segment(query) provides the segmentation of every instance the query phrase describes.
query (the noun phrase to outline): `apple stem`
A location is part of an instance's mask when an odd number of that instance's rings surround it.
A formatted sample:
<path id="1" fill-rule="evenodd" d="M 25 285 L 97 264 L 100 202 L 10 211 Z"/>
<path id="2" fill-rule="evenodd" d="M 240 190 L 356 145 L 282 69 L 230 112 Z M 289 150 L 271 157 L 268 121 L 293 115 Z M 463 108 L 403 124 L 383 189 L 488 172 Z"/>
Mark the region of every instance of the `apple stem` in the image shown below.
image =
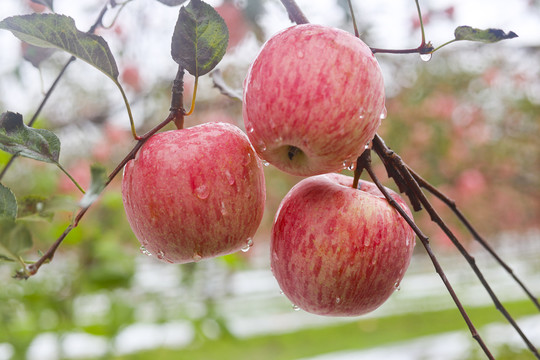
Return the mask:
<path id="1" fill-rule="evenodd" d="M 198 81 L 199 77 L 197 76 L 196 75 L 195 79 L 193 91 L 192 100 L 190 109 L 186 114 L 185 112 L 185 116 L 188 116 L 192 114 L 195 108 L 195 103 L 197 91 L 198 85 Z"/>
<path id="2" fill-rule="evenodd" d="M 357 189 L 359 184 L 360 178 L 363 172 L 363 170 L 371 166 L 371 148 L 366 148 L 364 152 L 362 153 L 360 157 L 357 158 L 357 163 L 354 172 L 354 176 L 353 181 L 352 188 Z"/>
<path id="3" fill-rule="evenodd" d="M 420 202 L 430 216 L 432 221 L 439 226 L 465 259 L 489 295 L 496 308 L 501 312 L 506 319 L 520 336 L 531 352 L 540 360 L 540 355 L 537 349 L 530 341 L 500 301 L 476 264 L 474 257 L 470 255 L 437 212 L 433 207 L 423 192 L 415 178 L 410 172 L 408 167 L 398 154 L 387 148 L 380 137 L 376 135 L 373 141 L 373 147 L 376 152 L 383 162 L 386 168 L 392 167 L 394 171 L 402 175 L 399 181 L 404 180 L 404 184 L 409 191 L 407 194 L 410 199 L 415 198 Z M 485 345 L 479 341 L 483 349 Z M 369 172 L 369 168 L 365 169 Z"/>

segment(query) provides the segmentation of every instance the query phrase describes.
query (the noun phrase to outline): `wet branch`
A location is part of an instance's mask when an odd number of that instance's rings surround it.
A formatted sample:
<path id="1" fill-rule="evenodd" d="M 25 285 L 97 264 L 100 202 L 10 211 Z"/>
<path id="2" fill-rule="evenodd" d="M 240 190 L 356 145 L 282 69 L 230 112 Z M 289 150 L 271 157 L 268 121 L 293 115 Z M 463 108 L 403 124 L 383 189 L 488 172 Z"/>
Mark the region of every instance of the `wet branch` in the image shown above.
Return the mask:
<path id="1" fill-rule="evenodd" d="M 520 336 L 531 352 L 540 360 L 540 355 L 535 347 L 521 329 L 513 318 L 502 304 L 478 267 L 473 256 L 471 256 L 435 210 L 421 189 L 419 185 L 407 166 L 399 156 L 393 151 L 389 149 L 380 137 L 376 135 L 373 141 L 373 148 L 381 159 L 387 169 L 391 168 L 401 174 L 402 178 L 405 182 L 405 186 L 412 190 L 413 194 L 422 205 L 430 216 L 432 221 L 439 226 L 465 259 L 489 295 L 496 308 L 501 312 L 506 319 Z"/>

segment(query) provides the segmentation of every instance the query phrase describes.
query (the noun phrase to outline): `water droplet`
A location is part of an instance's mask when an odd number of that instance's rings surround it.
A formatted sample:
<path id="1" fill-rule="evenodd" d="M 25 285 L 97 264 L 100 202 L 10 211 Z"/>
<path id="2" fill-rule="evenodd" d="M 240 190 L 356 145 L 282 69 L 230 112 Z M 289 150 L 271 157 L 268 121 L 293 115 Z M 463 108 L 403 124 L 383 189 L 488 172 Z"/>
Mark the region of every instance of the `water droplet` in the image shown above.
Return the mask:
<path id="1" fill-rule="evenodd" d="M 380 119 L 382 120 L 386 119 L 387 115 L 387 111 L 386 107 L 384 107 L 380 115 Z"/>
<path id="2" fill-rule="evenodd" d="M 227 170 L 225 172 L 225 177 L 226 177 L 229 184 L 230 185 L 234 185 L 235 181 L 235 179 L 233 175 Z"/>
<path id="3" fill-rule="evenodd" d="M 341 298 L 340 297 L 336 297 L 335 302 L 336 304 L 340 304 L 341 302 Z"/>
<path id="4" fill-rule="evenodd" d="M 221 207 L 220 211 L 223 216 L 225 216 L 229 213 L 228 212 L 227 210 L 224 202 L 221 202 Z"/>
<path id="5" fill-rule="evenodd" d="M 259 148 L 260 152 L 265 152 L 267 149 L 267 147 L 265 143 L 264 142 L 260 142 L 259 144 Z"/>
<path id="6" fill-rule="evenodd" d="M 421 54 L 420 56 L 421 60 L 426 62 L 431 60 L 432 56 L 431 52 L 426 54 Z"/>
<path id="7" fill-rule="evenodd" d="M 140 252 L 145 255 L 150 256 L 152 256 L 152 254 L 148 251 L 144 245 L 143 244 L 140 248 Z"/>
<path id="8" fill-rule="evenodd" d="M 264 160 L 262 162 L 264 166 L 269 166 L 270 164 L 268 161 Z"/>
<path id="9" fill-rule="evenodd" d="M 400 282 L 401 281 L 397 280 L 394 285 L 394 287 L 395 291 L 399 291 L 401 289 L 400 286 Z"/>
<path id="10" fill-rule="evenodd" d="M 254 127 L 251 125 L 247 125 L 246 127 L 246 131 L 249 133 L 253 133 L 254 131 Z"/>
<path id="11" fill-rule="evenodd" d="M 157 254 L 157 258 L 161 260 L 163 260 L 165 257 L 164 252 L 161 250 L 159 250 Z"/>
<path id="12" fill-rule="evenodd" d="M 304 58 L 304 53 L 302 51 L 298 51 L 297 54 L 298 58 Z"/>
<path id="13" fill-rule="evenodd" d="M 202 255 L 198 254 L 200 253 L 195 253 L 192 258 L 194 262 L 197 262 L 201 260 L 202 259 Z"/>
<path id="14" fill-rule="evenodd" d="M 408 247 L 410 242 L 409 238 L 406 238 L 406 246 Z"/>
<path id="15" fill-rule="evenodd" d="M 274 140 L 274 143 L 279 144 L 283 142 L 283 139 L 280 135 L 278 138 L 277 136 Z"/>
<path id="16" fill-rule="evenodd" d="M 208 198 L 210 191 L 208 186 L 204 184 L 201 185 L 194 189 L 195 194 L 198 198 L 203 200 Z"/>
<path id="17" fill-rule="evenodd" d="M 300 309 L 300 307 L 294 304 L 292 304 L 292 309 L 295 311 L 299 311 Z"/>
<path id="18" fill-rule="evenodd" d="M 283 290 L 280 290 L 279 294 L 280 292 L 280 295 L 284 295 L 284 294 Z"/>
<path id="19" fill-rule="evenodd" d="M 252 238 L 248 238 L 245 246 L 241 248 L 242 253 L 243 252 L 246 252 L 250 250 L 250 249 L 253 245 L 253 240 Z"/>

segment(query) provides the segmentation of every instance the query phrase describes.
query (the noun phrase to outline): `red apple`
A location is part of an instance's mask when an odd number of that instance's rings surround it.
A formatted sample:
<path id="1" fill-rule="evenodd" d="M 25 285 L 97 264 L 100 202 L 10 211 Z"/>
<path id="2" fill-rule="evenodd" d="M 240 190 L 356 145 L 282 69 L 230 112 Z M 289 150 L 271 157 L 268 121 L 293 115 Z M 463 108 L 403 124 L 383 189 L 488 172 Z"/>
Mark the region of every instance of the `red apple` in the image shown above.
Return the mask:
<path id="1" fill-rule="evenodd" d="M 328 174 L 307 178 L 295 185 L 283 200 L 275 217 L 271 238 L 271 264 L 273 273 L 284 293 L 295 306 L 315 314 L 333 316 L 356 316 L 372 311 L 381 305 L 397 288 L 409 264 L 415 244 L 414 232 L 401 216 L 386 200 L 374 183 L 361 181 L 358 189 L 352 188 L 353 178 L 339 174 Z M 388 190 L 397 203 L 411 215 L 410 211 L 400 196 L 393 191 Z"/>
<path id="2" fill-rule="evenodd" d="M 261 161 L 257 156 L 245 134 L 236 126 L 223 123 L 208 123 L 189 128 L 159 133 L 151 137 L 138 152 L 136 157 L 125 165 L 122 187 L 123 202 L 129 223 L 143 247 L 143 251 L 157 256 L 161 260 L 174 263 L 185 263 L 231 253 L 252 245 L 252 239 L 262 219 L 265 201 L 265 184 Z"/>
<path id="3" fill-rule="evenodd" d="M 381 70 L 370 48 L 354 35 L 341 30 L 313 24 L 305 24 L 291 27 L 277 34 L 267 41 L 251 66 L 244 82 L 243 114 L 246 131 L 258 154 L 265 160 L 282 170 L 294 175 L 309 176 L 337 171 L 349 165 L 364 151 L 364 147 L 373 137 L 381 121 L 386 114 L 384 85 Z"/>

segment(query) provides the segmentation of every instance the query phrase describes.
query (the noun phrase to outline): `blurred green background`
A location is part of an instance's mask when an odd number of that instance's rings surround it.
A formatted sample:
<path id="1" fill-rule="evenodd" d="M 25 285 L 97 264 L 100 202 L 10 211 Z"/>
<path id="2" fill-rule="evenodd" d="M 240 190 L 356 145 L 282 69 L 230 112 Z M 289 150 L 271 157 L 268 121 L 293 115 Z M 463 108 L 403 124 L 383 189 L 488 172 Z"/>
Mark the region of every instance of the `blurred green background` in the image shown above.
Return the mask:
<path id="1" fill-rule="evenodd" d="M 179 265 L 164 264 L 139 252 L 139 245 L 124 216 L 118 176 L 65 241 L 53 261 L 26 282 L 12 279 L 18 265 L 0 262 L 0 360 L 7 359 L 384 359 L 484 359 L 419 243 L 402 287 L 379 310 L 361 318 L 324 318 L 293 310 L 269 271 L 268 246 L 272 219 L 281 199 L 299 179 L 266 166 L 267 200 L 265 215 L 251 251 L 193 264 Z M 458 206 L 536 295 L 540 294 L 540 149 L 538 145 L 540 117 L 540 44 L 512 27 L 521 38 L 492 45 L 458 43 L 436 53 L 430 62 L 423 62 L 418 55 L 377 55 L 386 78 L 388 117 L 380 127 L 380 135 L 415 170 L 457 202 Z M 126 115 L 117 90 L 100 73 L 77 61 L 68 71 L 37 121 L 37 126 L 53 130 L 62 140 L 61 162 L 84 187 L 89 186 L 90 164 L 97 162 L 112 170 L 133 146 Z M 156 2 L 136 0 L 127 5 L 110 28 L 98 30 L 114 51 L 141 134 L 163 120 L 168 114 L 171 83 L 177 70 L 168 53 L 177 10 Z M 510 330 L 463 259 L 422 211 L 414 216 L 418 225 L 427 234 L 449 278 L 478 329 L 498 359 L 532 359 L 514 332 Z M 229 86 L 240 89 L 246 71 L 258 48 L 277 28 L 288 26 L 288 19 L 278 1 L 213 1 L 230 27 L 231 45 L 220 68 Z M 0 35 L 0 110 L 20 112 L 29 120 L 44 93 L 68 57 L 58 52 L 35 68 L 22 57 L 29 54 L 8 31 Z M 357 1 L 357 16 L 363 39 L 373 47 L 417 47 L 420 37 L 414 2 L 383 2 L 376 8 Z M 447 208 L 434 199 L 434 205 L 476 259 L 491 285 L 536 345 L 540 346 L 539 312 L 494 261 L 481 250 Z M 77 201 L 80 197 L 72 183 L 53 166 L 19 158 L 2 181 L 21 199 L 29 195 L 62 196 Z M 196 110 L 186 121 L 186 127 L 209 121 L 227 121 L 242 127 L 241 104 L 218 93 L 209 77 L 201 80 Z M 432 1 L 421 2 L 429 40 L 451 39 L 453 30 L 468 13 L 464 2 Z M 60 210 L 50 219 L 28 219 L 35 245 L 24 256 L 35 261 L 69 225 L 72 213 Z M 299 1 L 312 21 L 353 30 L 343 1 L 323 1 L 312 4 Z M 55 1 L 57 11 L 74 17 L 80 29 L 88 28 L 105 1 L 86 0 L 81 2 Z M 540 25 L 539 2 L 521 0 L 511 6 L 522 9 L 522 20 L 489 14 L 490 26 L 526 24 L 532 16 Z M 3 0 L 0 17 L 43 10 L 23 1 Z M 388 187 L 393 187 L 380 163 L 374 159 L 375 169 Z M 185 104 L 190 103 L 193 80 L 186 78 Z M 10 156 L 0 152 L 0 169 Z M 112 10 L 105 23 L 112 23 L 115 14 Z M 388 22 L 389 13 L 396 17 L 395 25 Z"/>

